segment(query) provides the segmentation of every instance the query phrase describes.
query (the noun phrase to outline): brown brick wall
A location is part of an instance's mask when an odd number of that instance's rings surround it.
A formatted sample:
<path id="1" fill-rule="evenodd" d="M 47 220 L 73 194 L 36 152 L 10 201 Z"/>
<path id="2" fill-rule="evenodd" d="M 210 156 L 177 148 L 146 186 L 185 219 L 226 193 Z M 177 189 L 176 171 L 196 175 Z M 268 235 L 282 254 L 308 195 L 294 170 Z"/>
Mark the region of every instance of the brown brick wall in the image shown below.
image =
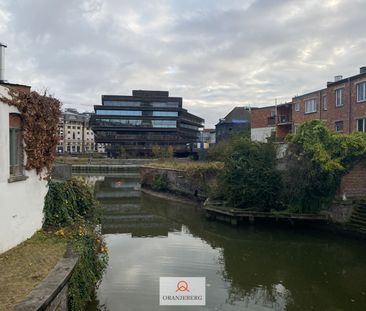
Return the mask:
<path id="1" fill-rule="evenodd" d="M 366 81 L 366 74 L 356 79 L 346 80 L 342 82 L 330 85 L 325 89 L 301 96 L 293 98 L 293 124 L 298 125 L 304 122 L 316 119 L 320 119 L 325 121 L 327 125 L 331 130 L 335 130 L 335 123 L 338 121 L 343 121 L 343 133 L 350 133 L 356 130 L 357 123 L 357 119 L 365 117 L 366 119 L 366 101 L 357 104 L 357 84 Z M 311 99 L 315 98 L 317 102 L 317 110 L 315 113 L 305 114 L 305 100 Z M 343 88 L 343 106 L 337 107 L 336 104 L 336 90 L 339 88 Z M 300 103 L 300 112 L 295 112 L 295 103 Z M 324 97 L 327 97 L 327 110 L 324 110 Z M 351 96 L 350 93 L 350 87 L 351 89 Z"/>
<path id="2" fill-rule="evenodd" d="M 363 77 L 352 81 L 352 87 L 351 94 L 352 102 L 351 123 L 351 127 L 352 131 L 354 131 L 358 128 L 356 128 L 357 124 L 357 119 L 362 118 L 366 118 L 366 101 L 361 102 L 357 103 L 357 85 L 358 83 L 366 81 L 366 76 Z"/>
<path id="3" fill-rule="evenodd" d="M 274 123 L 273 125 L 269 125 L 268 123 L 268 119 L 271 115 L 271 111 L 275 111 L 275 107 L 273 106 L 269 106 L 271 107 L 256 108 L 252 109 L 251 114 L 251 128 L 262 128 L 270 126 L 274 126 Z"/>
<path id="4" fill-rule="evenodd" d="M 363 162 L 358 162 L 353 168 L 353 169 L 342 178 L 339 193 L 341 196 L 344 194 L 348 197 L 359 197 L 366 196 L 366 164 Z"/>

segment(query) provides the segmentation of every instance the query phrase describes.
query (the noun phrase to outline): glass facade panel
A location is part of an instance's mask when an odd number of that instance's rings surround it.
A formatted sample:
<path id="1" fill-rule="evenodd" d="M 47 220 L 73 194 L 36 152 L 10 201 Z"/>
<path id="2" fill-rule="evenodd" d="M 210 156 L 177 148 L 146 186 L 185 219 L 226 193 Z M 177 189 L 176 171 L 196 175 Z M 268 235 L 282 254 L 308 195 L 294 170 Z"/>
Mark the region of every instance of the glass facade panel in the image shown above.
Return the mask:
<path id="1" fill-rule="evenodd" d="M 176 121 L 166 120 L 152 120 L 152 126 L 155 128 L 176 128 L 177 124 L 177 122 Z"/>
<path id="2" fill-rule="evenodd" d="M 142 103 L 141 102 L 129 101 L 117 101 L 107 100 L 103 102 L 104 106 L 108 106 L 125 107 L 140 107 Z"/>
<path id="3" fill-rule="evenodd" d="M 153 116 L 161 116 L 172 117 L 176 117 L 178 116 L 178 112 L 174 111 L 153 111 Z"/>
<path id="4" fill-rule="evenodd" d="M 97 110 L 96 113 L 96 115 L 104 115 L 121 116 L 142 116 L 142 111 L 138 111 L 120 110 Z"/>

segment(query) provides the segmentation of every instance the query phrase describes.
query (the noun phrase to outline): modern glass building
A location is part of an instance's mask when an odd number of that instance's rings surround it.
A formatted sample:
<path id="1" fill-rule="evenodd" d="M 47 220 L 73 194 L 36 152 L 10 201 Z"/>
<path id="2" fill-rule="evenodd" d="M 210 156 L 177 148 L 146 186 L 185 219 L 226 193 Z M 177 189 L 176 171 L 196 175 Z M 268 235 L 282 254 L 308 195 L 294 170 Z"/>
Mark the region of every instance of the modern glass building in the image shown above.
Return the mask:
<path id="1" fill-rule="evenodd" d="M 90 123 L 95 135 L 96 142 L 107 144 L 107 152 L 115 156 L 119 154 L 122 146 L 128 155 L 142 156 L 151 154 L 153 146 L 165 147 L 172 146 L 176 154 L 185 154 L 189 152 L 189 146 L 198 140 L 199 128 L 203 127 L 204 120 L 190 113 L 182 107 L 182 98 L 178 97 L 170 97 L 168 91 L 155 91 L 133 90 L 132 96 L 108 95 L 102 95 L 102 105 L 94 106 L 95 114 L 91 115 Z"/>

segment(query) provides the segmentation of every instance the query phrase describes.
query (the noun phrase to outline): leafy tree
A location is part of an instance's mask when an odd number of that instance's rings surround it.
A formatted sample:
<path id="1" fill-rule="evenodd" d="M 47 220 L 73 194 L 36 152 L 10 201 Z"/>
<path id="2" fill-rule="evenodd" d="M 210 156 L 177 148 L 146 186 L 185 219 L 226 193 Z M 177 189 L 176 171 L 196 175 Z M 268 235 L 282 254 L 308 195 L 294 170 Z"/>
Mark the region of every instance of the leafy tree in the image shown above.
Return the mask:
<path id="1" fill-rule="evenodd" d="M 231 146 L 231 153 L 227 158 L 225 162 L 225 167 L 221 179 L 224 196 L 230 207 L 255 209 L 259 211 L 267 211 L 280 208 L 279 199 L 279 193 L 281 189 L 281 177 L 276 168 L 276 151 L 273 144 L 267 143 L 251 142 L 248 138 L 242 137 L 234 140 Z"/>

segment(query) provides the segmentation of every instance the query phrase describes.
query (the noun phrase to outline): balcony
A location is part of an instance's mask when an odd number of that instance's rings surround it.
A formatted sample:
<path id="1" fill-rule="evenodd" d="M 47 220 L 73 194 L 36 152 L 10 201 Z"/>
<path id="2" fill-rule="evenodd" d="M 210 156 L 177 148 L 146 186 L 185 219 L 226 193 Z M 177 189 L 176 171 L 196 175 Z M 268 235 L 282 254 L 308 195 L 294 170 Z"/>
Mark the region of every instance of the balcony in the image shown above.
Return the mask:
<path id="1" fill-rule="evenodd" d="M 292 124 L 292 120 L 290 116 L 288 115 L 279 115 L 277 118 L 277 125 L 285 125 Z"/>

